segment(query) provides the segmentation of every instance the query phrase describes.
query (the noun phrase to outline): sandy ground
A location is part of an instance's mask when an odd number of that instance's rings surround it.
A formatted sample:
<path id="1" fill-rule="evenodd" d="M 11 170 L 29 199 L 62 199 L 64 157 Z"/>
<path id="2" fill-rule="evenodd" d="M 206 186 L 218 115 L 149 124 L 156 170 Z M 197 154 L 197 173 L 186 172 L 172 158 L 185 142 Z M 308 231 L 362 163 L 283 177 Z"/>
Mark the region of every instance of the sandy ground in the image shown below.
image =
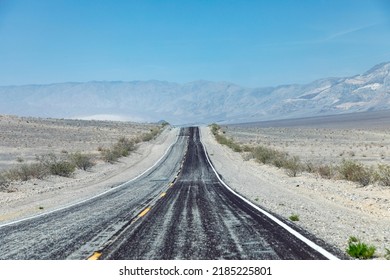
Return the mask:
<path id="1" fill-rule="evenodd" d="M 43 180 L 31 180 L 24 182 L 13 182 L 7 190 L 0 192 L 0 224 L 6 222 L 52 210 L 68 204 L 72 204 L 100 193 L 135 177 L 150 167 L 163 155 L 170 145 L 176 141 L 178 129 L 166 128 L 157 139 L 139 144 L 138 149 L 129 156 L 120 159 L 118 163 L 112 164 L 100 161 L 88 171 L 77 170 L 71 178 L 55 176 L 48 177 Z M 49 151 L 58 152 L 66 143 L 68 151 L 95 151 L 97 146 L 101 145 L 108 146 L 116 141 L 121 136 L 131 137 L 143 132 L 147 132 L 152 125 L 128 124 L 107 122 L 102 128 L 102 123 L 94 124 L 83 122 L 86 129 L 80 129 L 79 135 L 84 135 L 85 139 L 94 139 L 92 144 L 85 143 L 85 147 L 80 147 L 79 142 L 73 137 L 66 139 L 67 135 L 74 127 L 69 128 L 53 120 L 54 128 L 47 126 L 46 120 L 35 120 L 41 128 L 55 134 L 51 137 L 34 138 L 37 144 L 45 147 L 39 152 L 44 153 Z M 19 153 L 30 157 L 37 152 L 32 144 L 23 149 L 18 142 L 17 149 L 18 153 L 11 154 L 12 158 Z M 8 153 L 12 147 L 12 141 L 3 141 L 12 133 L 8 130 L 8 135 L 2 131 L 1 151 Z M 25 129 L 23 133 L 27 135 L 37 133 L 30 129 Z M 100 138 L 95 134 L 97 129 L 105 131 Z M 18 122 L 20 118 L 10 117 Z M 13 130 L 13 134 L 18 133 Z M 29 119 L 29 123 L 33 122 Z"/>
<path id="2" fill-rule="evenodd" d="M 296 127 L 290 128 L 280 128 L 231 127 L 222 127 L 228 137 L 232 137 L 239 142 L 247 144 L 261 144 L 279 150 L 285 151 L 292 155 L 297 155 L 305 162 L 312 162 L 318 164 L 338 164 L 344 159 L 356 160 L 367 165 L 375 165 L 381 163 L 386 164 L 390 164 L 390 128 L 367 128 L 363 129 L 351 128 L 346 129 L 341 128 L 337 129 L 325 128 Z"/>
<path id="3" fill-rule="evenodd" d="M 60 154 L 69 153 L 80 151 L 84 153 L 99 154 L 98 148 L 108 148 L 122 136 L 132 138 L 143 133 L 147 132 L 156 125 L 106 121 L 61 120 L 57 119 L 28 118 L 12 116 L 0 115 L 0 171 L 8 168 L 18 163 L 19 159 L 27 163 L 35 161 L 35 156 L 50 153 Z"/>
<path id="4" fill-rule="evenodd" d="M 366 243 L 377 247 L 376 258 L 383 258 L 386 248 L 390 249 L 390 188 L 370 185 L 366 187 L 360 187 L 353 183 L 344 181 L 323 179 L 311 174 L 303 174 L 296 177 L 288 177 L 284 171 L 272 166 L 262 165 L 252 160 L 244 160 L 242 154 L 234 152 L 230 149 L 217 143 L 208 127 L 203 127 L 202 132 L 203 140 L 213 163 L 228 185 L 258 205 L 288 219 L 291 215 L 295 214 L 299 216 L 299 220 L 296 224 L 344 252 L 350 236 L 356 236 Z M 301 146 L 301 151 L 306 149 L 296 138 L 306 139 L 307 135 L 301 136 L 295 131 L 297 135 L 295 139 L 296 147 Z M 269 134 L 255 136 L 251 139 L 263 137 L 269 137 Z M 323 150 L 318 146 L 318 151 Z M 246 131 L 240 131 L 241 135 Z M 243 142 L 244 138 L 239 138 Z"/>

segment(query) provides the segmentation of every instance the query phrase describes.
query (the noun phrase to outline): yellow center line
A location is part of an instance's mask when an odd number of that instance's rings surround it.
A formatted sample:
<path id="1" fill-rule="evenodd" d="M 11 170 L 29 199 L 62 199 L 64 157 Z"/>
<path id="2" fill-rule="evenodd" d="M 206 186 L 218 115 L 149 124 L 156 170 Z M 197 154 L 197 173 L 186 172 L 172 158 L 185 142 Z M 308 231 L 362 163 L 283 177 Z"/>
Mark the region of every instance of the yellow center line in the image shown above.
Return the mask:
<path id="1" fill-rule="evenodd" d="M 138 216 L 138 217 L 142 217 L 146 215 L 151 209 L 149 206 L 148 208 L 144 209 Z"/>
<path id="2" fill-rule="evenodd" d="M 166 194 L 165 192 L 161 194 L 160 197 L 161 198 L 167 195 Z"/>
<path id="3" fill-rule="evenodd" d="M 102 253 L 100 252 L 94 252 L 94 254 L 87 259 L 90 260 L 99 260 L 99 259 L 102 255 Z"/>

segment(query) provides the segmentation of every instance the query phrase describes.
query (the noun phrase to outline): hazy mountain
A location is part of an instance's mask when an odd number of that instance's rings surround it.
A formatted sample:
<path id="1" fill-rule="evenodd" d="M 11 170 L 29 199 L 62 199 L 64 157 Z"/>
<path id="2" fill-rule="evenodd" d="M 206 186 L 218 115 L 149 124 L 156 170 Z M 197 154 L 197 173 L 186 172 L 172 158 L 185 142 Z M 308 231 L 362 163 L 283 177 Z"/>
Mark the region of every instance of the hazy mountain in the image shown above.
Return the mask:
<path id="1" fill-rule="evenodd" d="M 184 84 L 156 81 L 67 83 L 44 85 L 6 86 L 0 87 L 0 114 L 12 114 L 26 116 L 34 116 L 64 118 L 85 118 L 144 121 L 157 121 L 163 119 L 175 124 L 221 122 L 241 122 L 324 115 L 363 111 L 390 109 L 390 63 L 384 63 L 374 67 L 365 73 L 360 75 L 344 78 L 329 78 L 318 80 L 306 85 L 287 85 L 265 88 L 247 88 L 226 82 L 197 81 Z"/>

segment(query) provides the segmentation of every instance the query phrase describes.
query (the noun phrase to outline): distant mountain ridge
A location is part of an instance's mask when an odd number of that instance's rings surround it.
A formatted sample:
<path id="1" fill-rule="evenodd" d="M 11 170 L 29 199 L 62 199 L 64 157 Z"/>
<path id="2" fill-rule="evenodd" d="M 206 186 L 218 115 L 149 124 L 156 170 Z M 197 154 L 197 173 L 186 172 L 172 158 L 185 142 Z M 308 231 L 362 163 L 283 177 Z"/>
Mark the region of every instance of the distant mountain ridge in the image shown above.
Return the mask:
<path id="1" fill-rule="evenodd" d="M 118 120 L 146 121 L 151 122 L 163 119 L 175 124 L 222 122 L 244 122 L 327 115 L 344 113 L 372 111 L 390 109 L 390 61 L 375 66 L 363 74 L 344 78 L 329 78 L 321 79 L 305 85 L 284 85 L 276 87 L 258 88 L 246 88 L 227 82 L 198 81 L 182 84 L 161 81 L 105 82 L 95 81 L 83 83 L 65 83 L 42 85 L 0 86 L 0 114 L 12 114 L 16 115 L 61 118 L 101 118 Z"/>

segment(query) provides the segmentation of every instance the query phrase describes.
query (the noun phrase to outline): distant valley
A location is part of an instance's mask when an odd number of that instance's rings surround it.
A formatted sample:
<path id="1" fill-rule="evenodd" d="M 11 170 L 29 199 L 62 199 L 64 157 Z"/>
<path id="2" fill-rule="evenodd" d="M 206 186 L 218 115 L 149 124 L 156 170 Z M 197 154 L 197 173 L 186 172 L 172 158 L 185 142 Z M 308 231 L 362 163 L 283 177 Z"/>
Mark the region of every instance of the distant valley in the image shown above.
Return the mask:
<path id="1" fill-rule="evenodd" d="M 163 119 L 173 124 L 198 124 L 214 122 L 227 123 L 234 123 L 329 115 L 358 112 L 376 111 L 390 109 L 390 63 L 382 63 L 362 74 L 351 77 L 321 79 L 305 85 L 284 85 L 275 87 L 259 88 L 246 88 L 227 82 L 198 81 L 182 84 L 154 80 L 150 81 L 116 82 L 95 81 L 82 83 L 63 83 L 43 85 L 5 86 L 0 87 L 0 114 L 60 118 L 101 119 L 147 122 L 155 122 Z"/>

